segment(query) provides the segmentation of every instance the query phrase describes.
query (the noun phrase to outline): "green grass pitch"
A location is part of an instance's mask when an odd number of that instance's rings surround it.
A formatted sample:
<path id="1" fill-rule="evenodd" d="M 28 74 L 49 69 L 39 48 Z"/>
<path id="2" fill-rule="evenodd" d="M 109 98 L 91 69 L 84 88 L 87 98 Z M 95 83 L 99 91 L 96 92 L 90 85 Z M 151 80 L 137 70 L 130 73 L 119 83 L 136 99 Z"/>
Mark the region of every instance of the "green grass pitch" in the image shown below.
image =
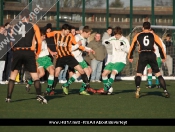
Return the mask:
<path id="1" fill-rule="evenodd" d="M 117 81 L 112 85 L 114 89 L 113 95 L 100 95 L 96 94 L 89 96 L 84 96 L 78 94 L 81 83 L 73 83 L 70 87 L 69 91 L 70 95 L 62 95 L 61 84 L 58 84 L 56 88 L 56 95 L 52 96 L 46 96 L 47 101 L 48 99 L 48 104 L 41 104 L 36 101 L 36 95 L 34 87 L 32 85 L 30 93 L 26 92 L 24 84 L 20 84 L 16 85 L 13 92 L 12 99 L 11 103 L 5 103 L 5 99 L 7 92 L 7 85 L 0 85 L 0 118 L 93 118 L 97 119 L 102 118 L 138 118 L 175 118 L 175 81 L 166 81 L 168 90 L 171 96 L 170 98 L 165 98 L 163 93 L 163 89 L 151 88 L 153 89 L 146 89 L 147 82 L 143 81 L 141 84 L 141 97 L 138 99 L 135 98 L 135 86 L 134 81 Z M 101 132 L 118 130 L 125 131 L 129 130 L 140 132 L 153 130 L 154 132 L 158 131 L 159 132 L 164 131 L 168 132 L 170 131 L 174 131 L 174 127 L 156 127 L 158 126 L 150 127 L 140 127 L 142 126 L 134 127 L 128 127 L 130 126 L 122 127 L 107 127 L 92 126 L 88 127 L 83 126 L 55 127 L 55 126 L 51 129 L 57 131 L 57 127 L 62 129 L 60 130 L 77 132 L 82 131 L 101 131 Z M 1 126 L 0 129 L 1 132 L 8 131 L 20 131 L 21 127 L 5 127 Z M 91 88 L 98 89 L 103 87 L 103 83 L 91 83 Z M 36 131 L 40 131 L 40 128 L 44 129 L 41 131 L 49 131 L 51 127 L 47 126 L 47 127 L 35 127 Z M 33 127 L 26 126 L 28 127 L 23 127 L 22 131 L 32 131 Z M 47 84 L 42 84 L 42 92 L 46 89 Z"/>

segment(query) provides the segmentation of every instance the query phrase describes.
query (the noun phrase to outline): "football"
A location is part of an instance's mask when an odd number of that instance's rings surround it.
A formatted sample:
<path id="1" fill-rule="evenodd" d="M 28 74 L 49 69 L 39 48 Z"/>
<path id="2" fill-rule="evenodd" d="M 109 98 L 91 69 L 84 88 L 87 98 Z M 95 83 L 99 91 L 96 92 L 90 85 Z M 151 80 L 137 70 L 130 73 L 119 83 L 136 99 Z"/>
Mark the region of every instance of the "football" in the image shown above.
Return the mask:
<path id="1" fill-rule="evenodd" d="M 113 87 L 110 87 L 107 94 L 109 95 L 112 94 L 113 90 Z"/>

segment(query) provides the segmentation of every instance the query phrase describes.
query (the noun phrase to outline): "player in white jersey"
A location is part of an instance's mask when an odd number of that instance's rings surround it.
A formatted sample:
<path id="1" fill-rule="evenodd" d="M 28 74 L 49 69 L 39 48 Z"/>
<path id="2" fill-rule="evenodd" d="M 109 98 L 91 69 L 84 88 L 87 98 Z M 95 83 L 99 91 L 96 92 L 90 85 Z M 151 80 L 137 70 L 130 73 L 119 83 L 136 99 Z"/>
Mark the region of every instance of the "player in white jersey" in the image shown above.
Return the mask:
<path id="1" fill-rule="evenodd" d="M 121 27 L 115 27 L 114 30 L 114 36 L 104 41 L 103 43 L 107 44 L 111 44 L 113 48 L 112 49 L 112 57 L 109 63 L 106 65 L 102 74 L 102 79 L 104 86 L 105 87 L 98 90 L 97 89 L 97 93 L 101 93 L 103 94 L 108 93 L 108 91 L 111 87 L 111 86 L 115 79 L 116 74 L 120 73 L 124 68 L 126 64 L 126 59 L 128 51 L 129 53 L 130 46 L 129 41 L 122 35 L 122 31 Z M 108 76 L 111 72 L 110 78 L 108 80 Z"/>
<path id="2" fill-rule="evenodd" d="M 80 46 L 79 44 L 75 44 L 77 45 L 72 45 L 72 53 L 75 58 L 79 63 L 81 67 L 82 67 L 86 74 L 88 78 L 89 79 L 91 72 L 90 68 L 84 60 L 82 55 L 83 53 L 82 51 L 77 48 Z M 81 34 L 79 34 L 75 35 L 75 38 L 76 42 L 82 41 L 81 42 L 82 47 L 83 45 L 85 48 L 86 49 L 93 51 L 91 48 L 87 47 L 86 46 L 87 41 L 86 40 L 90 35 L 92 31 L 90 27 L 88 26 L 84 26 L 84 27 Z M 83 82 L 82 81 L 82 85 L 79 92 L 80 95 L 91 95 L 87 92 L 94 92 L 92 93 L 96 92 L 95 90 L 91 88 L 87 88 L 87 89 L 85 88 L 86 84 Z M 69 76 L 73 75 L 73 72 L 76 72 L 77 76 L 80 76 L 80 73 L 78 71 L 74 71 L 74 69 L 70 69 L 69 67 Z M 65 93 L 66 95 L 69 93 Z"/>
<path id="3" fill-rule="evenodd" d="M 47 46 L 47 44 L 45 40 L 45 32 L 43 31 L 41 31 L 41 38 L 42 40 L 41 51 L 37 58 L 38 69 L 37 73 L 38 71 L 39 78 L 43 77 L 45 75 L 45 71 L 46 69 L 49 73 L 48 82 L 48 86 L 45 92 L 45 95 L 53 95 L 54 93 L 54 91 L 52 91 L 52 86 L 54 79 L 54 67 L 50 57 L 49 56 L 48 57 L 49 53 L 53 56 L 57 54 L 57 52 L 52 52 Z M 26 84 L 26 89 L 29 93 L 30 90 L 30 87 L 33 82 L 31 78 L 28 82 L 27 86 Z"/>
<path id="4" fill-rule="evenodd" d="M 145 88 L 152 88 L 152 70 L 149 64 L 147 66 L 147 72 L 148 70 L 147 76 L 148 86 Z M 154 53 L 156 54 L 158 66 L 160 70 L 162 63 L 162 61 L 160 55 L 158 46 L 155 44 L 154 45 L 155 52 Z M 157 88 L 160 88 L 160 84 L 158 79 L 156 76 L 156 82 L 155 83 Z M 166 54 L 166 49 L 165 45 L 162 40 L 160 37 L 160 39 L 161 41 L 165 52 Z M 152 31 L 154 32 L 153 28 Z"/>

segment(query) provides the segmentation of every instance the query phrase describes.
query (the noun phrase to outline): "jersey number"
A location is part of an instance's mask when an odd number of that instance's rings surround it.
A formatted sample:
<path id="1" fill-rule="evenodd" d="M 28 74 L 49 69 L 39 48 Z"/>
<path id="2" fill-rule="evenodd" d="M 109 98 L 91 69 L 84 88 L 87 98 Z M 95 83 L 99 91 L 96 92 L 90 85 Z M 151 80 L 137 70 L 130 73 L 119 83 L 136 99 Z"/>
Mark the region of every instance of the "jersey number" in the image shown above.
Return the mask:
<path id="1" fill-rule="evenodd" d="M 26 33 L 25 29 L 25 25 L 22 25 L 19 30 L 18 33 L 19 34 L 23 35 L 21 36 L 24 37 L 25 37 L 25 33 Z"/>
<path id="2" fill-rule="evenodd" d="M 143 42 L 144 46 L 148 46 L 150 42 L 148 38 L 148 36 L 145 36 L 143 40 Z"/>

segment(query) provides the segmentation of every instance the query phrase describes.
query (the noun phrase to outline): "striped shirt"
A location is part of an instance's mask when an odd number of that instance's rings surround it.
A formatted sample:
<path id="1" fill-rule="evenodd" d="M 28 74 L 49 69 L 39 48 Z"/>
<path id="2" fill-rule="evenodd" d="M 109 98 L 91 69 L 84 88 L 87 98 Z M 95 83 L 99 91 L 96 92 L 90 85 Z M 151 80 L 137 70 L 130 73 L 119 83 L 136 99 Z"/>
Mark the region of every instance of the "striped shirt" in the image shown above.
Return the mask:
<path id="1" fill-rule="evenodd" d="M 64 56 L 67 56 L 72 55 L 73 57 L 72 51 L 71 53 L 72 49 L 72 45 L 78 44 L 77 43 L 73 35 L 70 33 L 66 36 L 63 36 L 61 33 L 61 31 L 54 31 L 46 34 L 48 38 L 49 37 L 54 37 L 54 40 L 56 48 L 58 54 L 58 58 L 60 58 Z M 79 49 L 84 51 L 85 49 L 85 47 L 81 46 L 79 46 Z"/>
<path id="2" fill-rule="evenodd" d="M 160 42 L 160 38 L 154 33 L 148 30 L 143 30 L 143 31 L 135 35 L 135 37 L 133 39 L 130 49 L 128 56 L 128 59 L 132 59 L 133 57 L 133 53 L 136 47 L 136 44 L 140 45 L 139 46 L 139 52 L 146 51 L 153 51 L 154 53 L 155 49 L 154 50 L 154 45 L 155 43 L 158 47 L 161 58 L 164 59 L 166 58 L 166 56 L 161 40 Z"/>

